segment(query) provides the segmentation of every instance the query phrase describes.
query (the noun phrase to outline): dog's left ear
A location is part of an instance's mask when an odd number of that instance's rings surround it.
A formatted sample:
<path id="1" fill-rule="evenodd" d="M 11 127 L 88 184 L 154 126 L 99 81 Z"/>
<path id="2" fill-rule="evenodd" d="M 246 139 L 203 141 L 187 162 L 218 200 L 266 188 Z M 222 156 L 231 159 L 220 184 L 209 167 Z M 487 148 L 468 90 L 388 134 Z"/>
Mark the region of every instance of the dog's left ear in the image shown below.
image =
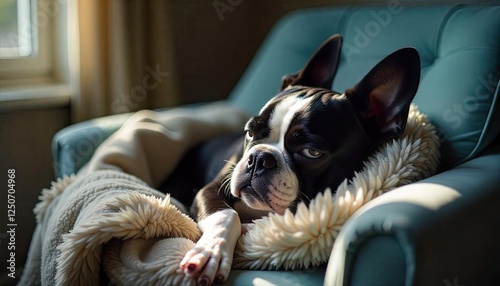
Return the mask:
<path id="1" fill-rule="evenodd" d="M 292 85 L 300 85 L 312 87 L 318 87 L 327 89 L 331 89 L 333 79 L 337 70 L 342 44 L 342 36 L 339 34 L 335 34 L 327 39 L 318 49 L 301 71 L 295 74 L 283 76 L 280 91 Z"/>
<path id="2" fill-rule="evenodd" d="M 417 91 L 420 79 L 420 58 L 416 49 L 412 48 L 405 48 L 392 53 L 375 66 L 355 87 L 348 89 L 345 93 L 352 105 L 367 133 L 375 145 L 392 138 L 399 136 L 404 130 L 407 120 L 410 105 Z"/>

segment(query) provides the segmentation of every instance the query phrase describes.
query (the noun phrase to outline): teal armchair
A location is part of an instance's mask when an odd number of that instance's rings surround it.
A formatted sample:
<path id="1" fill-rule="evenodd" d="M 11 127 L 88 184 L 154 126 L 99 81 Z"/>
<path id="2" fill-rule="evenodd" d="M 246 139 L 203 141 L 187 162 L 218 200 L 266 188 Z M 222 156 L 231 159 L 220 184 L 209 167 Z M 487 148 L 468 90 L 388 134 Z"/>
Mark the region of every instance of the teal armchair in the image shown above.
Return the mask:
<path id="1" fill-rule="evenodd" d="M 440 173 L 422 181 L 402 187 L 373 200 L 354 214 L 343 227 L 336 241 L 327 266 L 291 271 L 258 271 L 234 270 L 229 278 L 228 285 L 255 285 L 264 281 L 277 285 L 493 285 L 500 283 L 500 139 L 500 6 L 436 6 L 414 7 L 390 2 L 387 6 L 363 7 L 333 7 L 297 11 L 284 17 L 272 29 L 245 73 L 225 102 L 253 114 L 278 90 L 281 75 L 293 73 L 300 69 L 319 44 L 332 34 L 343 34 L 344 42 L 339 68 L 333 83 L 333 90 L 342 91 L 354 84 L 384 56 L 402 47 L 413 46 L 419 51 L 421 58 L 422 76 L 415 102 L 437 128 L 442 140 Z M 53 148 L 55 171 L 59 177 L 77 172 L 90 158 L 95 148 L 122 124 L 130 114 L 102 118 L 73 125 L 62 130 L 54 137 Z"/>

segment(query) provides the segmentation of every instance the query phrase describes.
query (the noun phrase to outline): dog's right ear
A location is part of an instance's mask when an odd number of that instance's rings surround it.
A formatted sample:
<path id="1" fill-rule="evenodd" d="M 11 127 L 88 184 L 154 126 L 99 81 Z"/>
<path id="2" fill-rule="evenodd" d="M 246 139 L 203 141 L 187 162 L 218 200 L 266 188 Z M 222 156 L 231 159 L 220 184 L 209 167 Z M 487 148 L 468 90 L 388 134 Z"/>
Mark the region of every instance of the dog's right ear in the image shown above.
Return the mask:
<path id="1" fill-rule="evenodd" d="M 299 85 L 329 89 L 331 89 L 332 82 L 338 67 L 342 43 L 342 36 L 339 34 L 335 34 L 327 39 L 318 49 L 301 71 L 295 74 L 287 75 L 283 76 L 280 91 L 281 91 L 288 87 L 294 85 Z"/>

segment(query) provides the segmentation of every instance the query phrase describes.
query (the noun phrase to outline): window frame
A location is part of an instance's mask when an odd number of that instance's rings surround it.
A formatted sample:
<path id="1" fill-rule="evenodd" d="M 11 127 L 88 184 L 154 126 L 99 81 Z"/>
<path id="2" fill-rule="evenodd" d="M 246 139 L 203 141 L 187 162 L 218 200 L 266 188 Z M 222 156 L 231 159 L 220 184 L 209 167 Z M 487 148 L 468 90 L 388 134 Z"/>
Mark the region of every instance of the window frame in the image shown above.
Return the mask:
<path id="1" fill-rule="evenodd" d="M 70 71 L 68 61 L 68 5 L 74 1 L 60 0 L 32 0 L 32 17 L 36 20 L 32 24 L 32 30 L 37 31 L 34 35 L 38 40 L 38 47 L 31 56 L 11 59 L 5 58 L 0 59 L 0 111 L 21 108 L 39 106 L 39 107 L 68 105 L 71 96 L 70 79 Z"/>

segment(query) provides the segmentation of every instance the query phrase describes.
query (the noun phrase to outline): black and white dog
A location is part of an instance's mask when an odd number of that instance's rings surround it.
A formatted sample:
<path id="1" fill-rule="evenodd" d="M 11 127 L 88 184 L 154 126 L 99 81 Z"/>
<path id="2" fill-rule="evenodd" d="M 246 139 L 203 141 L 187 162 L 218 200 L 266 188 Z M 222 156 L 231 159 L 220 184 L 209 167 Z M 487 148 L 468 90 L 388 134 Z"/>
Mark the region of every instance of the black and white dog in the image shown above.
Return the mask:
<path id="1" fill-rule="evenodd" d="M 198 284 L 205 285 L 225 281 L 231 269 L 233 252 L 238 238 L 242 232 L 242 222 L 258 218 L 269 212 L 284 213 L 289 207 L 292 211 L 299 201 L 307 202 L 328 187 L 334 190 L 344 179 L 349 178 L 362 168 L 363 162 L 382 143 L 401 134 L 405 126 L 410 104 L 417 90 L 420 77 L 420 60 L 417 51 L 412 48 L 401 49 L 386 57 L 371 70 L 357 85 L 341 94 L 331 90 L 332 81 L 337 69 L 341 49 L 342 39 L 340 35 L 333 35 L 320 47 L 300 72 L 283 78 L 281 91 L 264 106 L 258 115 L 250 119 L 246 125 L 244 139 L 241 135 L 215 139 L 201 146 L 189 163 L 189 175 L 193 175 L 193 166 L 201 166 L 196 172 L 208 176 L 214 166 L 219 170 L 217 175 L 195 194 L 191 210 L 203 234 L 194 249 L 190 250 L 180 264 L 180 272 L 197 277 Z M 197 179 L 190 177 L 187 181 L 193 183 Z M 228 163 L 224 165 L 215 163 L 215 160 Z M 236 142 L 233 147 L 228 147 L 231 141 Z"/>

